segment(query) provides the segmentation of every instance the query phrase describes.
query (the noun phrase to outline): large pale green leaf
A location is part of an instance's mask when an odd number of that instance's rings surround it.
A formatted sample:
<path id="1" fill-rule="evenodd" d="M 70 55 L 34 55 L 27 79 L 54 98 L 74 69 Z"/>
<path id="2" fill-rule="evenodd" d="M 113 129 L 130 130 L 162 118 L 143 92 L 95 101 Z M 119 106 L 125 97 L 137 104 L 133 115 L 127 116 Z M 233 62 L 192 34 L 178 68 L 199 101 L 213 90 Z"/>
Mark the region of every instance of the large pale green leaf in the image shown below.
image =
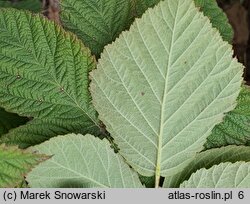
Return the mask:
<path id="1" fill-rule="evenodd" d="M 218 165 L 216 165 L 209 169 L 203 169 L 199 170 L 191 176 L 189 180 L 184 182 L 180 187 L 189 188 L 249 188 L 250 186 L 250 162 L 238 162 L 233 164 L 228 162 L 226 163 L 222 163 Z"/>
<path id="2" fill-rule="evenodd" d="M 14 187 L 17 185 L 22 183 L 23 179 L 23 178 L 34 166 L 48 158 L 47 156 L 30 153 L 31 152 L 20 150 L 15 147 L 7 147 L 3 145 L 0 145 L 0 188 L 9 187 Z"/>
<path id="3" fill-rule="evenodd" d="M 199 153 L 188 166 L 179 173 L 175 175 L 170 177 L 166 177 L 164 183 L 163 187 L 168 188 L 174 188 L 179 187 L 180 184 L 185 180 L 189 179 L 192 173 L 196 172 L 199 169 L 204 168 L 208 169 L 214 165 L 219 164 L 223 162 L 231 162 L 233 163 L 239 161 L 250 161 L 250 147 L 242 146 L 226 146 L 228 147 L 216 148 Z"/>
<path id="4" fill-rule="evenodd" d="M 40 153 L 50 155 L 54 155 L 51 159 L 39 165 L 28 175 L 27 179 L 31 187 L 55 187 L 53 188 L 62 187 L 119 187 L 123 188 L 128 187 L 142 187 L 137 174 L 127 165 L 122 157 L 114 152 L 107 140 L 101 140 L 91 135 L 77 135 L 71 134 L 69 135 L 56 137 L 40 145 L 36 146 L 32 149 L 37 151 Z"/>
<path id="5" fill-rule="evenodd" d="M 61 6 L 61 20 L 65 28 L 70 30 L 77 34 L 79 38 L 83 40 L 84 44 L 91 49 L 92 53 L 99 56 L 103 50 L 104 46 L 110 43 L 124 30 L 128 28 L 131 23 L 132 18 L 131 15 L 131 4 L 129 0 L 90 0 L 86 1 L 80 0 L 60 0 Z"/>
<path id="6" fill-rule="evenodd" d="M 6 133 L 11 129 L 17 127 L 26 123 L 27 122 L 27 118 L 21 117 L 15 114 L 7 112 L 2 108 L 0 108 L 0 139 L 2 135 Z"/>
<path id="7" fill-rule="evenodd" d="M 12 2 L 9 0 L 0 0 L 0 8 L 7 8 L 11 7 L 19 9 L 28 10 L 35 12 L 39 12 L 41 10 L 42 6 L 42 4 L 40 0 L 20 0 L 16 2 Z"/>
<path id="8" fill-rule="evenodd" d="M 61 135 L 68 133 L 81 133 L 83 134 L 87 132 L 94 134 L 97 133 L 97 130 L 93 132 L 93 125 L 84 128 L 81 120 L 43 120 L 35 119 L 25 125 L 19 127 L 11 130 L 0 138 L 0 143 L 5 143 L 9 145 L 17 145 L 21 148 L 25 148 L 39 144 L 47 140 L 60 134 Z"/>
<path id="9" fill-rule="evenodd" d="M 237 100 L 238 102 L 236 108 L 232 111 L 227 114 L 226 115 L 223 122 L 215 126 L 213 130 L 211 135 L 207 138 L 207 142 L 204 145 L 206 149 L 211 148 L 224 146 L 232 144 L 241 145 L 247 145 L 250 140 L 250 88 L 246 86 L 243 86 L 239 96 Z"/>
<path id="10" fill-rule="evenodd" d="M 213 26 L 213 27 L 217 28 L 221 35 L 223 39 L 231 43 L 233 38 L 233 30 L 231 26 L 228 22 L 227 16 L 225 14 L 218 6 L 216 0 L 194 0 L 195 4 L 204 14 L 206 16 L 209 18 Z M 149 7 L 153 7 L 154 6 L 162 0 L 129 0 L 133 2 L 135 12 L 134 13 L 135 16 L 141 16 Z"/>
<path id="11" fill-rule="evenodd" d="M 41 119 L 66 120 L 81 120 L 83 129 L 85 128 L 92 127 L 93 131 L 98 130 L 99 123 L 97 119 L 97 115 L 91 103 L 91 97 L 88 90 L 89 82 L 88 74 L 95 66 L 95 62 L 88 49 L 72 34 L 66 32 L 53 22 L 47 20 L 41 16 L 32 14 L 28 12 L 20 11 L 13 9 L 3 9 L 0 13 L 0 105 L 13 112 L 26 116 L 30 116 Z"/>
<path id="12" fill-rule="evenodd" d="M 183 169 L 203 147 L 202 147 L 215 124 L 221 122 L 224 113 L 233 109 L 242 81 L 242 66 L 232 56 L 231 46 L 222 40 L 218 32 L 212 28 L 208 20 L 195 6 L 192 0 L 167 0 L 160 3 L 153 9 L 149 9 L 142 18 L 135 21 L 129 32 L 124 32 L 115 43 L 106 47 L 97 67 L 91 74 L 92 79 L 91 88 L 94 104 L 102 120 L 120 148 L 120 154 L 141 174 L 145 176 L 151 176 L 155 174 L 157 178 L 174 174 Z"/>

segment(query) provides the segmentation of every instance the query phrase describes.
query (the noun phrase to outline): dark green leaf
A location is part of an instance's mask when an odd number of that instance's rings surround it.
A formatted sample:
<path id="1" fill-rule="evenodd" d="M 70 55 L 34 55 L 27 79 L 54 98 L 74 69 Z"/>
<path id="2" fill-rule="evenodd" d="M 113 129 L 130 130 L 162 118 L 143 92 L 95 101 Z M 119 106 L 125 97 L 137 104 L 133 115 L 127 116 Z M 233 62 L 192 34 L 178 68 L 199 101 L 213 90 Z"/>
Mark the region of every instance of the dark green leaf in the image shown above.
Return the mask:
<path id="1" fill-rule="evenodd" d="M 0 137 L 4 134 L 8 132 L 11 129 L 19 126 L 25 124 L 28 120 L 27 118 L 21 117 L 16 114 L 7 112 L 2 108 L 0 108 Z"/>
<path id="2" fill-rule="evenodd" d="M 229 42 L 230 43 L 232 42 L 233 36 L 233 30 L 231 26 L 228 22 L 227 16 L 225 14 L 218 6 L 216 2 L 216 0 L 194 0 L 195 3 L 198 8 L 202 11 L 203 11 L 204 15 L 208 17 L 212 23 L 213 27 L 217 28 L 221 35 L 224 40 Z M 134 13 L 136 17 L 140 17 L 149 7 L 153 7 L 154 6 L 162 0 L 131 0 L 129 1 L 133 2 L 134 8 Z"/>
<path id="3" fill-rule="evenodd" d="M 21 0 L 17 2 L 12 2 L 8 0 L 0 0 L 0 8 L 8 8 L 10 7 L 18 9 L 29 10 L 35 12 L 39 12 L 41 9 L 42 5 L 40 0 Z"/>
<path id="4" fill-rule="evenodd" d="M 32 117 L 48 121 L 59 121 L 56 123 L 81 121 L 83 132 L 98 133 L 100 125 L 97 118 L 97 114 L 91 103 L 91 96 L 88 89 L 89 83 L 89 71 L 95 68 L 95 61 L 90 52 L 72 33 L 65 32 L 61 27 L 39 15 L 35 15 L 28 12 L 20 11 L 13 9 L 2 9 L 0 13 L 0 105 L 12 112 L 16 112 L 20 115 Z"/>
<path id="5" fill-rule="evenodd" d="M 212 133 L 207 139 L 205 146 L 206 149 L 224 146 L 232 144 L 239 145 L 248 145 L 248 144 L 250 140 L 250 91 L 249 87 L 243 86 L 239 96 L 237 100 L 238 100 L 238 103 L 236 108 L 232 111 L 226 114 L 226 115 L 223 122 L 219 124 L 213 129 Z"/>
<path id="6" fill-rule="evenodd" d="M 167 177 L 165 178 L 164 185 L 165 188 L 172 188 L 179 187 L 180 184 L 185 180 L 189 179 L 192 173 L 196 172 L 198 169 L 205 168 L 207 169 L 215 165 L 219 164 L 223 162 L 231 162 L 233 163 L 239 161 L 246 161 L 246 162 L 250 161 L 250 147 L 240 146 L 226 146 L 228 147 L 217 148 L 205 151 L 198 154 L 197 155 L 189 165 L 180 173 L 173 176 Z"/>
<path id="7" fill-rule="evenodd" d="M 131 14 L 131 4 L 129 0 L 103 0 L 99 1 L 89 0 L 86 1 L 82 0 L 61 0 L 61 20 L 65 28 L 70 30 L 76 34 L 83 41 L 86 46 L 90 48 L 93 54 L 99 56 L 103 50 L 104 46 L 110 43 L 124 30 L 128 28 L 132 21 Z"/>

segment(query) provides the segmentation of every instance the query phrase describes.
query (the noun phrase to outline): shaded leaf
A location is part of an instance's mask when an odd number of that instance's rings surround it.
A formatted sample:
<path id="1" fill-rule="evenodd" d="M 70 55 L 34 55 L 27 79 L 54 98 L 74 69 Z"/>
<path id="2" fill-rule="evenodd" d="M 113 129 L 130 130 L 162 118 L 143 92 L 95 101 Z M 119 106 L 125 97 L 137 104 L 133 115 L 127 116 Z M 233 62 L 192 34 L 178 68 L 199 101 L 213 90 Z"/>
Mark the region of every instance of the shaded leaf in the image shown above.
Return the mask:
<path id="1" fill-rule="evenodd" d="M 250 147 L 240 146 L 226 146 L 228 147 L 216 148 L 199 153 L 188 166 L 179 173 L 175 175 L 170 177 L 166 177 L 164 183 L 163 187 L 168 188 L 177 188 L 183 181 L 188 180 L 192 173 L 193 173 L 202 168 L 206 168 L 206 169 L 210 168 L 214 165 L 217 165 L 223 162 L 229 162 L 233 163 L 239 161 L 244 161 L 249 162 L 250 160 Z"/>
<path id="2" fill-rule="evenodd" d="M 137 174 L 126 164 L 124 160 L 119 154 L 115 154 L 107 140 L 101 140 L 91 135 L 79 135 L 71 134 L 69 135 L 56 137 L 42 144 L 32 148 L 40 153 L 50 155 L 54 155 L 51 159 L 41 164 L 34 169 L 29 174 L 27 178 L 30 186 L 33 187 L 47 188 L 72 187 L 104 187 L 121 188 L 142 187 Z"/>
<path id="3" fill-rule="evenodd" d="M 206 149 L 218 147 L 235 144 L 236 145 L 247 145 L 250 140 L 250 88 L 246 86 L 243 86 L 239 96 L 237 100 L 238 102 L 236 108 L 230 112 L 226 114 L 226 115 L 222 123 L 216 125 L 212 132 L 212 134 L 207 138 L 207 142 L 204 145 Z"/>
<path id="4" fill-rule="evenodd" d="M 12 2 L 8 0 L 0 0 L 0 8 L 8 8 L 10 7 L 19 9 L 28 10 L 35 12 L 39 12 L 41 10 L 42 6 L 41 1 L 39 0 L 21 0 L 17 2 Z"/>
<path id="5" fill-rule="evenodd" d="M 101 135 L 98 135 L 98 129 L 93 129 L 93 124 L 88 124 L 90 125 L 84 127 L 81 120 L 43 120 L 35 119 L 25 125 L 19 127 L 11 130 L 8 134 L 3 135 L 0 139 L 0 143 L 5 143 L 9 145 L 17 145 L 21 148 L 25 148 L 39 144 L 51 138 L 59 135 L 63 135 L 69 133 L 81 133 L 83 134 L 87 132 L 97 135 L 101 137 Z"/>
<path id="6" fill-rule="evenodd" d="M 155 177 L 154 176 L 150 177 L 147 177 L 139 175 L 139 178 L 142 184 L 146 186 L 148 188 L 154 188 L 155 184 Z"/>
<path id="7" fill-rule="evenodd" d="M 2 108 L 0 108 L 0 139 L 2 135 L 6 133 L 11 129 L 19 126 L 25 124 L 28 120 L 27 118 L 21 117 L 16 114 L 7 112 Z"/>
<path id="8" fill-rule="evenodd" d="M 233 164 L 231 163 L 223 163 L 214 166 L 209 169 L 201 169 L 199 170 L 191 176 L 189 180 L 184 182 L 180 187 L 189 188 L 249 188 L 250 186 L 250 162 L 244 163 L 246 162 L 238 162 Z"/>

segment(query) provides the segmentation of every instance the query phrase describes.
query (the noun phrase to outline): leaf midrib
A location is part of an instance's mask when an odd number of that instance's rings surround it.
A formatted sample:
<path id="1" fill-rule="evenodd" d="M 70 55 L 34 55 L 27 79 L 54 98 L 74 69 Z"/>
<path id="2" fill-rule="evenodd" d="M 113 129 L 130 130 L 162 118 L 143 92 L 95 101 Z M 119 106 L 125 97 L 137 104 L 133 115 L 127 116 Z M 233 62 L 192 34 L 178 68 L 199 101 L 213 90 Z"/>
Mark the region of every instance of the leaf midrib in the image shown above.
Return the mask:
<path id="1" fill-rule="evenodd" d="M 164 132 L 164 111 L 166 100 L 168 86 L 169 70 L 171 63 L 171 55 L 173 48 L 175 34 L 176 24 L 176 20 L 178 15 L 179 5 L 179 0 L 178 0 L 177 7 L 177 9 L 175 13 L 174 24 L 171 39 L 171 43 L 169 51 L 168 63 L 166 69 L 167 70 L 166 72 L 165 83 L 162 102 L 160 115 L 160 123 L 158 141 L 158 147 L 156 168 L 155 177 L 155 187 L 158 187 L 161 174 L 161 166 L 162 148 L 162 140 Z M 162 10 L 162 8 L 160 5 L 160 9 Z"/>

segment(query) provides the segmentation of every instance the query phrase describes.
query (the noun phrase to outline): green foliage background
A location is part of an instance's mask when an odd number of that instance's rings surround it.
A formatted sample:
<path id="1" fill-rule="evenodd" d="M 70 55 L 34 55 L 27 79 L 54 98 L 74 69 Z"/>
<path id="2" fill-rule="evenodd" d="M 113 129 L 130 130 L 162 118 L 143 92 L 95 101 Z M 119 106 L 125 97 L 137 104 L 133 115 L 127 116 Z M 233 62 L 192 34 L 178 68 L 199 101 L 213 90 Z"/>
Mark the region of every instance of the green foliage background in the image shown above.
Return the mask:
<path id="1" fill-rule="evenodd" d="M 40 12 L 42 7 L 42 4 L 40 0 L 21 0 L 17 2 L 13 3 L 8 0 L 0 0 L 0 8 L 14 8 L 24 10 L 29 10 L 33 12 Z"/>
<path id="2" fill-rule="evenodd" d="M 23 149 L 34 146 L 59 135 L 70 133 L 79 133 L 83 134 L 90 133 L 101 138 L 106 137 L 113 143 L 102 122 L 97 119 L 98 115 L 92 106 L 91 98 L 88 88 L 90 81 L 88 77 L 89 72 L 95 68 L 97 63 L 94 58 L 99 59 L 105 46 L 114 42 L 121 32 L 128 29 L 135 19 L 140 17 L 147 9 L 156 5 L 161 0 L 122 0 L 116 1 L 105 0 L 97 2 L 76 0 L 62 0 L 60 5 L 62 26 L 67 30 L 74 32 L 77 36 L 64 30 L 56 24 L 38 16 L 33 16 L 26 12 L 21 13 L 14 10 L 0 10 L 0 46 L 4 51 L 4 55 L 0 55 L 0 105 L 12 113 L 7 112 L 0 107 L 0 142 L 9 145 L 16 145 Z M 179 187 L 184 180 L 188 180 L 192 173 L 203 168 L 210 168 L 215 165 L 225 162 L 249 161 L 248 159 L 250 140 L 250 92 L 249 87 L 243 85 L 235 109 L 226 114 L 222 123 L 216 125 L 204 146 L 203 152 L 197 154 L 188 167 L 178 174 L 165 178 L 164 187 Z M 27 175 L 29 171 L 42 161 L 49 158 L 45 156 L 28 151 L 19 150 L 15 147 L 8 147 L 4 145 L 0 149 L 0 179 L 0 187 L 14 187 L 23 183 L 23 175 Z M 217 5 L 216 1 L 206 0 L 195 0 L 196 7 L 209 18 L 214 28 L 218 30 L 225 41 L 232 42 L 233 31 L 225 15 Z M 14 4 L 8 1 L 0 0 L 0 8 L 7 8 L 12 7 L 23 10 L 29 10 L 33 12 L 41 12 L 41 2 L 33 0 L 23 0 Z M 142 183 L 148 187 L 154 187 L 154 177 L 148 177 L 140 176 Z M 4 178 L 5 170 L 10 168 L 4 160 L 8 157 L 14 166 L 9 173 L 9 181 Z M 35 173 L 29 176 L 31 184 L 34 180 L 34 186 L 42 185 L 43 181 L 37 183 Z M 62 154 L 51 150 L 55 149 L 52 145 L 50 154 Z M 79 186 L 89 186 L 93 184 L 89 183 Z M 109 188 L 117 185 L 109 183 Z M 227 145 L 243 145 L 239 147 Z M 75 161 L 70 165 L 74 165 L 79 161 Z M 76 157 L 81 157 L 77 152 Z M 57 183 L 54 187 L 61 186 Z M 45 91 L 49 95 L 43 95 Z M 107 171 L 106 177 L 110 176 Z M 93 58 L 90 53 L 95 54 Z M 60 156 L 55 158 L 60 160 Z M 20 115 L 29 117 L 20 117 Z M 64 142 L 67 143 L 67 137 Z"/>

